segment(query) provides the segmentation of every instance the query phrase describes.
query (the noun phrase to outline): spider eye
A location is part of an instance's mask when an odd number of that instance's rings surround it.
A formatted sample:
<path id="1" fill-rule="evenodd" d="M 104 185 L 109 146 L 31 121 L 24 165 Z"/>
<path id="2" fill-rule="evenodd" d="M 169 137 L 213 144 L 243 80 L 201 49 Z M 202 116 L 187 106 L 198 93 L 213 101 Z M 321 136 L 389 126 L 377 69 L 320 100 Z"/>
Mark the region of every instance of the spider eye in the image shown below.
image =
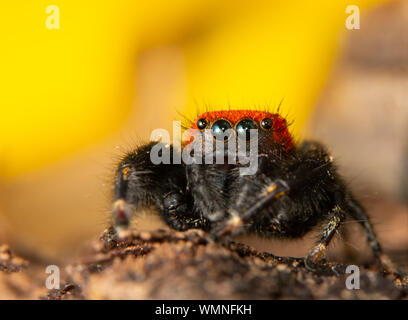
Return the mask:
<path id="1" fill-rule="evenodd" d="M 249 119 L 244 119 L 237 123 L 236 130 L 239 138 L 244 139 L 248 141 L 250 140 L 250 130 L 253 129 L 257 129 L 257 126 L 253 120 Z"/>
<path id="2" fill-rule="evenodd" d="M 199 130 L 202 130 L 206 128 L 208 124 L 207 120 L 203 118 L 199 119 L 197 122 L 197 126 Z"/>
<path id="3" fill-rule="evenodd" d="M 228 121 L 221 119 L 216 121 L 215 121 L 213 125 L 212 126 L 212 131 L 215 138 L 215 139 L 220 140 L 224 139 L 225 140 L 223 141 L 228 140 L 229 136 L 224 132 L 232 128 L 230 123 Z"/>
<path id="4" fill-rule="evenodd" d="M 261 124 L 262 128 L 268 130 L 272 128 L 273 124 L 273 123 L 272 119 L 268 118 L 264 118 L 261 122 Z"/>

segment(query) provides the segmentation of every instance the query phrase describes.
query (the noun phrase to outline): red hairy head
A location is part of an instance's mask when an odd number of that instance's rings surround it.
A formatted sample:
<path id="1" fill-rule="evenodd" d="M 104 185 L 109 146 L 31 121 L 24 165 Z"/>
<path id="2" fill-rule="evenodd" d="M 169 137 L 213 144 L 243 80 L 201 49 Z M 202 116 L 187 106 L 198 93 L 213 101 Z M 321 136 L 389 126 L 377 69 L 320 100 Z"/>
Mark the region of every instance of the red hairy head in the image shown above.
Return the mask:
<path id="1" fill-rule="evenodd" d="M 251 119 L 257 124 L 258 128 L 271 132 L 271 136 L 277 144 L 281 144 L 283 150 L 287 151 L 293 148 L 294 146 L 293 140 L 290 134 L 286 120 L 280 114 L 253 110 L 230 110 L 226 111 L 211 111 L 200 114 L 194 120 L 190 128 L 199 130 L 208 129 L 218 120 L 222 119 L 228 121 L 233 129 L 242 119 Z"/>

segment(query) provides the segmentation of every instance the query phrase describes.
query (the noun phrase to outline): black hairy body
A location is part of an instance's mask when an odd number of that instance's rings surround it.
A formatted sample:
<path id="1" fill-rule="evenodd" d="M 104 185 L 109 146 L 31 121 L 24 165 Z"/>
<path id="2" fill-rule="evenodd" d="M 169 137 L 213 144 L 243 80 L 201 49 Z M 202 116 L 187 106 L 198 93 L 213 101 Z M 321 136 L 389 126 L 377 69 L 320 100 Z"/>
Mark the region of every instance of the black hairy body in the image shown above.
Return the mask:
<path id="1" fill-rule="evenodd" d="M 238 132 L 242 132 L 242 119 L 246 120 L 244 129 L 255 128 L 259 130 L 258 145 L 258 166 L 254 175 L 241 175 L 239 169 L 243 166 L 238 163 L 230 164 L 153 164 L 150 158 L 150 151 L 155 143 L 149 143 L 140 147 L 126 155 L 118 166 L 113 209 L 115 221 L 118 226 L 127 227 L 134 211 L 153 206 L 168 225 L 175 230 L 184 230 L 192 228 L 202 229 L 212 234 L 215 239 L 242 233 L 250 233 L 269 238 L 300 238 L 316 227 L 321 227 L 321 234 L 318 242 L 310 251 L 305 260 L 306 266 L 313 271 L 318 266 L 331 240 L 346 219 L 352 219 L 358 221 L 364 230 L 377 262 L 386 270 L 392 271 L 394 268 L 382 252 L 365 209 L 353 196 L 340 176 L 332 158 L 324 146 L 317 142 L 304 142 L 297 146 L 292 143 L 281 118 L 271 121 L 278 115 L 263 113 L 259 114 L 247 113 L 241 116 L 241 112 L 235 112 L 233 120 L 227 119 L 229 126 Z M 219 125 L 219 116 L 212 114 L 198 116 L 192 127 L 201 130 L 205 128 L 213 129 Z M 172 145 L 166 147 L 172 152 Z"/>

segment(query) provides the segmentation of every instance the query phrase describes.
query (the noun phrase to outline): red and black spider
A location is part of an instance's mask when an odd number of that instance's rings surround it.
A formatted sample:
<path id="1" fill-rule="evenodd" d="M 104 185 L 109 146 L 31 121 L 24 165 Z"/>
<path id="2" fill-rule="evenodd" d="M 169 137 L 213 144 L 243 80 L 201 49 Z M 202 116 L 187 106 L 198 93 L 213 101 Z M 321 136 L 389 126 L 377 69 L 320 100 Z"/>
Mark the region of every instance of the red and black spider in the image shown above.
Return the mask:
<path id="1" fill-rule="evenodd" d="M 229 129 L 233 129 L 239 139 L 249 141 L 250 137 L 248 133 L 250 129 L 258 129 L 258 169 L 254 175 L 240 175 L 238 168 L 243 167 L 239 162 L 232 164 L 208 164 L 204 163 L 178 164 L 153 164 L 150 158 L 150 151 L 156 142 L 143 145 L 126 155 L 119 164 L 115 186 L 115 198 L 113 206 L 113 213 L 117 225 L 127 227 L 134 211 L 152 206 L 156 207 L 160 215 L 171 228 L 178 230 L 194 228 L 202 229 L 212 234 L 217 238 L 239 233 L 252 233 L 265 237 L 300 238 L 317 226 L 322 226 L 320 239 L 305 258 L 305 265 L 313 271 L 321 260 L 331 240 L 346 218 L 351 218 L 360 223 L 366 234 L 368 242 L 377 261 L 385 269 L 386 260 L 375 234 L 366 211 L 350 192 L 339 175 L 332 158 L 324 146 L 317 142 L 306 141 L 296 146 L 288 129 L 286 120 L 278 114 L 260 111 L 229 111 L 206 112 L 198 116 L 192 123 L 191 128 L 202 131 L 206 129 L 212 130 L 215 142 L 218 138 L 227 143 L 226 136 L 222 134 Z"/>

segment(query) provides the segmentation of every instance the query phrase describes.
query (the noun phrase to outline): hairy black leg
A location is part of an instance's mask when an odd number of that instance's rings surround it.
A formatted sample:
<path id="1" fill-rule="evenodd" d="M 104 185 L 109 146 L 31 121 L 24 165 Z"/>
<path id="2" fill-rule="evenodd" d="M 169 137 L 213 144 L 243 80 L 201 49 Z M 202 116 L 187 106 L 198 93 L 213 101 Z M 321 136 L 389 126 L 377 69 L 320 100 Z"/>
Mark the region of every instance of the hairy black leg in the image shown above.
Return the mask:
<path id="1" fill-rule="evenodd" d="M 369 219 L 368 215 L 365 210 L 360 203 L 359 203 L 354 199 L 350 197 L 347 202 L 349 208 L 349 212 L 350 216 L 356 220 L 363 228 L 366 234 L 368 242 L 376 258 L 380 257 L 382 253 L 382 249 L 378 241 L 372 226 Z"/>
<path id="2" fill-rule="evenodd" d="M 224 168 L 224 165 L 220 164 L 197 164 L 193 163 L 193 164 L 186 165 L 187 189 L 191 194 L 194 200 L 194 205 L 195 209 L 200 211 L 202 215 L 211 221 L 217 221 L 223 218 L 226 213 L 226 206 L 228 197 L 226 187 L 229 181 L 230 177 Z"/>
<path id="3" fill-rule="evenodd" d="M 199 228 L 207 231 L 210 229 L 211 225 L 210 221 L 202 215 L 202 213 L 198 210 L 193 211 L 193 200 L 189 194 L 185 194 L 180 191 L 173 190 L 164 195 L 163 200 L 162 217 L 171 228 L 181 231 L 194 228 Z"/>
<path id="4" fill-rule="evenodd" d="M 358 222 L 362 227 L 366 233 L 367 241 L 371 248 L 373 252 L 377 264 L 386 272 L 394 274 L 398 276 L 406 278 L 408 280 L 407 274 L 398 268 L 383 251 L 381 246 L 378 241 L 367 213 L 363 206 L 356 200 L 350 195 L 347 200 L 347 204 L 349 208 L 349 212 L 350 216 Z"/>
<path id="5" fill-rule="evenodd" d="M 152 147 L 157 143 L 153 142 L 142 146 L 131 152 L 124 157 L 118 167 L 115 185 L 115 197 L 113 207 L 113 212 L 115 223 L 118 227 L 126 227 L 128 226 L 135 211 L 143 209 L 155 208 L 169 226 L 178 230 L 182 230 L 194 227 L 200 227 L 206 222 L 198 215 L 194 215 L 191 209 L 191 203 L 185 190 L 186 188 L 185 167 L 181 164 L 155 164 L 151 161 L 150 154 Z M 172 146 L 168 146 L 168 151 L 172 154 Z"/>
<path id="6" fill-rule="evenodd" d="M 308 269 L 312 271 L 316 271 L 316 267 L 323 256 L 330 242 L 346 216 L 342 208 L 337 204 L 332 210 L 329 215 L 329 221 L 325 224 L 321 233 L 321 237 L 316 245 L 312 248 L 308 254 L 305 259 L 305 265 Z"/>
<path id="7" fill-rule="evenodd" d="M 280 167 L 279 160 L 267 155 L 259 156 L 259 164 L 258 171 L 255 175 L 239 177 L 236 181 L 236 186 L 234 192 L 236 194 L 229 209 L 230 219 L 215 231 L 216 237 L 220 237 L 237 232 L 263 209 L 274 204 L 280 198 L 290 196 L 308 189 L 324 180 L 333 180 L 329 173 L 332 169 L 332 163 L 330 158 L 323 148 L 319 149 L 314 143 L 313 148 L 310 153 L 302 152 L 301 157 L 295 157 L 283 161 L 285 168 Z M 333 192 L 342 186 L 333 186 Z"/>
<path id="8" fill-rule="evenodd" d="M 270 183 L 265 186 L 263 191 L 259 195 L 257 199 L 253 202 L 254 204 L 247 210 L 243 213 L 238 212 L 239 209 L 234 209 L 230 212 L 230 216 L 229 220 L 219 228 L 215 232 L 216 237 L 222 237 L 233 233 L 243 226 L 256 214 L 261 210 L 267 206 L 271 204 L 272 201 L 277 200 L 282 197 L 287 195 L 290 189 L 290 187 L 288 183 L 278 178 L 276 181 Z M 245 184 L 241 187 L 243 188 L 243 192 L 240 197 L 235 204 L 235 208 L 239 208 L 239 206 L 244 200 L 244 192 L 248 192 L 248 189 L 251 188 L 251 184 Z"/>

